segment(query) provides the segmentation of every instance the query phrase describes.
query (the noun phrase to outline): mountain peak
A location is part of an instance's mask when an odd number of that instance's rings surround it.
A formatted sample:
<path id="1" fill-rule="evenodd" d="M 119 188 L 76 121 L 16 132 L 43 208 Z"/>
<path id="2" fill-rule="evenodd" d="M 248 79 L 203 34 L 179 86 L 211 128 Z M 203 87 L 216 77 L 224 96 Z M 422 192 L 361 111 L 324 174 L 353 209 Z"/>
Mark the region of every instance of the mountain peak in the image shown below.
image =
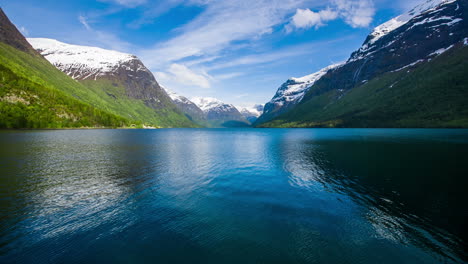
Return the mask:
<path id="1" fill-rule="evenodd" d="M 50 62 L 62 71 L 66 73 L 74 79 L 86 79 L 110 73 L 114 71 L 123 64 L 138 60 L 137 56 L 116 51 L 95 47 L 74 45 L 61 42 L 53 39 L 41 38 L 27 38 L 28 42 L 46 58 Z M 143 67 L 138 67 L 137 70 L 147 70 Z"/>
<path id="2" fill-rule="evenodd" d="M 413 18 L 422 14 L 430 11 L 442 5 L 448 4 L 457 1 L 455 0 L 426 0 L 426 1 L 418 5 L 409 11 L 390 20 L 376 27 L 370 35 L 369 43 L 373 43 L 390 32 L 396 29 L 410 21 Z"/>
<path id="3" fill-rule="evenodd" d="M 204 111 L 207 111 L 214 108 L 225 107 L 234 107 L 233 105 L 227 104 L 215 98 L 209 97 L 194 97 L 190 100 L 194 103 L 201 109 Z"/>
<path id="4" fill-rule="evenodd" d="M 215 127 L 242 127 L 249 126 L 250 124 L 234 105 L 225 103 L 215 98 L 209 97 L 195 97 L 190 100 L 199 107 L 205 114 L 208 121 Z"/>

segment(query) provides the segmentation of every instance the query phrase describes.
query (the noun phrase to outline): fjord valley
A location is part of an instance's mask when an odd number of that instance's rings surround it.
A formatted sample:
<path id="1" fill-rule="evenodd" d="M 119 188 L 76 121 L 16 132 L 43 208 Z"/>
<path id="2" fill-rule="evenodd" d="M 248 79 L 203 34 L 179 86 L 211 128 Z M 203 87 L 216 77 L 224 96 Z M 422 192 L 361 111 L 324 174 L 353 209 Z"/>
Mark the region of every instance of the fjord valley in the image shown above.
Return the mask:
<path id="1" fill-rule="evenodd" d="M 467 1 L 447 1 L 433 0 L 427 1 L 375 28 L 357 51 L 353 52 L 347 61 L 329 66 L 315 73 L 299 78 L 291 78 L 281 86 L 269 102 L 251 107 L 237 107 L 214 98 L 197 96 L 190 99 L 167 88 L 162 88 L 142 61 L 133 55 L 94 47 L 71 45 L 51 39 L 33 38 L 26 40 L 2 12 L 2 54 L 4 83 L 18 80 L 35 82 L 35 86 L 44 86 L 80 105 L 71 110 L 39 95 L 40 87 L 33 92 L 24 90 L 25 85 L 8 84 L 1 101 L 4 115 L 2 128 L 112 127 L 246 127 L 250 126 L 261 127 L 467 127 L 466 89 L 467 17 Z M 50 101 L 46 108 L 40 100 Z M 51 64 L 63 73 L 52 69 Z"/>
<path id="2" fill-rule="evenodd" d="M 8 263 L 349 263 L 467 263 L 468 132 L 468 0 L 225 0 L 221 1 L 123 0 L 38 1 L 40 0 L 2 1 L 0 5 L 0 263 Z"/>

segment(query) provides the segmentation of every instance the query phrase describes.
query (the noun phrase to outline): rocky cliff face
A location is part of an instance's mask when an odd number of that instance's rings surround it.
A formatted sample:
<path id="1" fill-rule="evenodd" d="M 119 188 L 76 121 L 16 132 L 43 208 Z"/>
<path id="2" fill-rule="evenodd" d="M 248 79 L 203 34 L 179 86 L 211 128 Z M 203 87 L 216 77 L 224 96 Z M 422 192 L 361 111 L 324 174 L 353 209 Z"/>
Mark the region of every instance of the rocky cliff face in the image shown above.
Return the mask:
<path id="1" fill-rule="evenodd" d="M 165 88 L 164 88 L 167 93 L 178 108 L 191 120 L 202 126 L 207 122 L 206 117 L 204 112 L 194 103 L 187 98 Z"/>

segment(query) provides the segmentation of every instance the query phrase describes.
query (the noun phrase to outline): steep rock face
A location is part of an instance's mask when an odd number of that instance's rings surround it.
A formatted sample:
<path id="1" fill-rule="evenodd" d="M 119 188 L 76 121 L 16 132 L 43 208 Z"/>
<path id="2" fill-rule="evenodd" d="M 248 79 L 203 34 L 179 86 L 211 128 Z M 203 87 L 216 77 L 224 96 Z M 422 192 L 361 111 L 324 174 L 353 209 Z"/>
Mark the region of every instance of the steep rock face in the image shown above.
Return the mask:
<path id="1" fill-rule="evenodd" d="M 361 48 L 353 53 L 345 65 L 330 72 L 318 81 L 316 86 L 305 95 L 305 100 L 331 90 L 340 89 L 343 93 L 372 79 L 384 73 L 399 70 L 405 67 L 410 67 L 422 62 L 430 60 L 438 52 L 449 48 L 454 44 L 463 40 L 468 34 L 467 0 L 430 0 L 416 7 L 409 12 L 391 20 L 375 28 L 373 32 L 368 36 Z"/>
<path id="2" fill-rule="evenodd" d="M 305 94 L 314 84 L 317 81 L 329 71 L 336 68 L 341 66 L 342 62 L 338 64 L 332 65 L 324 68 L 317 72 L 300 78 L 291 78 L 281 85 L 274 96 L 271 101 L 265 104 L 263 112 L 256 121 L 256 123 L 262 123 L 270 120 L 286 112 L 292 108 L 300 102 L 303 98 Z"/>
<path id="3" fill-rule="evenodd" d="M 142 100 L 149 106 L 155 109 L 159 109 L 167 107 L 173 107 L 170 99 L 166 93 L 159 85 L 152 74 L 136 56 L 115 51 L 92 47 L 66 44 L 53 39 L 35 38 L 28 38 L 29 43 L 57 68 L 74 79 L 85 83 L 88 81 L 109 81 L 113 86 L 121 85 L 125 87 L 126 95 L 130 98 Z"/>
<path id="4" fill-rule="evenodd" d="M 206 121 L 205 113 L 194 103 L 187 98 L 172 91 L 167 89 L 168 88 L 164 88 L 167 93 L 172 100 L 181 111 L 191 120 L 195 122 L 200 125 L 203 125 Z"/>
<path id="5" fill-rule="evenodd" d="M 214 127 L 243 127 L 251 125 L 242 115 L 235 106 L 231 104 L 227 104 L 217 99 L 213 98 L 205 97 L 196 97 L 191 99 L 205 114 L 206 118 L 210 124 Z"/>
<path id="6" fill-rule="evenodd" d="M 32 55 L 38 55 L 32 46 L 28 43 L 24 37 L 11 22 L 0 7 L 0 42 L 4 43 L 24 52 L 26 52 Z"/>
<path id="7" fill-rule="evenodd" d="M 248 107 L 240 108 L 240 112 L 249 122 L 253 124 L 262 114 L 264 110 L 264 105 L 257 104 L 252 107 Z"/>
<path id="8" fill-rule="evenodd" d="M 402 126 L 406 127 L 437 126 L 460 124 L 464 122 L 450 122 L 450 113 L 463 113 L 458 108 L 447 110 L 441 105 L 458 105 L 458 99 L 449 99 L 460 95 L 456 87 L 462 80 L 437 84 L 443 80 L 448 80 L 452 73 L 459 73 L 461 65 L 449 64 L 444 71 L 433 71 L 442 64 L 457 60 L 455 52 L 463 56 L 468 33 L 468 0 L 429 0 L 412 10 L 377 27 L 367 38 L 361 48 L 354 52 L 343 66 L 330 70 L 312 85 L 305 94 L 301 102 L 285 113 L 272 120 L 268 126 Z M 437 115 L 428 109 L 424 112 L 415 105 L 424 104 L 422 100 L 433 101 L 426 98 L 429 93 L 436 94 L 443 90 L 448 102 L 439 102 L 441 109 L 435 122 L 429 115 Z M 414 80 L 424 75 L 418 73 L 412 74 L 413 70 L 422 67 L 433 75 L 417 82 Z M 411 87 L 418 83 L 430 86 L 426 91 L 409 91 L 420 87 Z M 399 103 L 410 98 L 413 103 L 406 105 L 395 108 Z M 388 79 L 393 81 L 387 86 Z M 442 61 L 434 62 L 443 57 Z M 433 79 L 432 83 L 425 80 Z M 384 90 L 383 85 L 387 85 Z"/>

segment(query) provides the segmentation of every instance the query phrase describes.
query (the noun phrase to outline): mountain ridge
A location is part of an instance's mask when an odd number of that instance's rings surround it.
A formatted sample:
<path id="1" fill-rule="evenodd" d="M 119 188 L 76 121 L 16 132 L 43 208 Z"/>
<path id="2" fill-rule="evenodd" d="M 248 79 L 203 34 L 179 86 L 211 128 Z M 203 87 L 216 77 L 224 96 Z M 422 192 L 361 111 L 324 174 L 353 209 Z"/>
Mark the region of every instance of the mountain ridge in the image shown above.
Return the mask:
<path id="1" fill-rule="evenodd" d="M 153 74 L 148 70 L 140 59 L 134 55 L 93 47 L 68 44 L 53 39 L 37 38 L 29 38 L 30 43 L 48 60 L 58 69 L 87 87 L 105 101 L 106 108 L 112 112 L 128 118 L 150 123 L 155 126 L 166 127 L 193 127 L 197 126 L 182 113 L 172 101 L 169 96 L 156 80 Z"/>
<path id="2" fill-rule="evenodd" d="M 342 66 L 332 70 L 323 76 L 309 89 L 300 103 L 287 112 L 268 122 L 256 125 L 261 126 L 294 126 L 307 127 L 324 126 L 357 127 L 361 126 L 368 127 L 394 126 L 413 127 L 434 127 L 445 126 L 450 118 L 454 118 L 456 114 L 451 114 L 447 109 L 438 114 L 439 121 L 426 120 L 421 116 L 414 120 L 413 124 L 409 121 L 415 112 L 420 111 L 415 106 L 409 110 L 405 105 L 400 107 L 406 111 L 406 115 L 393 107 L 381 108 L 390 101 L 394 104 L 398 104 L 391 89 L 396 90 L 400 89 L 401 95 L 405 95 L 419 103 L 424 94 L 411 94 L 408 85 L 419 85 L 411 82 L 402 83 L 398 78 L 406 79 L 420 77 L 417 73 L 411 73 L 420 67 L 431 67 L 426 65 L 434 65 L 434 69 L 438 67 L 434 61 L 440 57 L 444 58 L 446 62 L 458 60 L 452 52 L 459 52 L 462 57 L 465 53 L 463 44 L 468 34 L 468 1 L 464 0 L 454 1 L 428 1 L 426 7 L 430 8 L 414 14 L 409 20 L 391 28 L 376 38 L 375 30 L 371 32 L 359 49 L 352 53 L 347 62 Z M 379 93 L 388 94 L 387 98 L 380 98 L 381 102 L 372 101 L 376 92 L 367 84 L 371 82 L 375 87 L 380 85 L 379 80 L 390 78 L 389 75 L 397 78 L 385 88 L 381 87 Z M 457 81 L 447 82 L 445 86 L 454 88 L 448 90 L 439 85 L 439 89 L 447 91 L 447 95 L 458 94 L 457 83 L 467 82 L 461 75 L 456 75 Z M 362 98 L 354 97 L 357 92 L 353 90 L 364 86 L 368 88 L 368 93 L 361 93 Z M 420 84 L 424 83 L 433 89 L 425 93 L 438 93 L 437 88 L 421 79 Z M 437 73 L 431 73 L 441 80 L 456 76 L 442 76 Z M 458 72 L 460 65 L 448 65 L 452 69 Z M 347 106 L 343 105 L 342 101 L 347 101 L 350 97 L 354 98 Z M 427 116 L 436 115 L 428 109 Z M 387 22 L 378 27 L 378 31 L 382 29 Z M 462 120 L 458 126 L 467 126 Z M 363 103 L 370 100 L 372 104 L 367 105 Z M 335 105 L 340 105 L 340 109 L 335 109 Z M 451 99 L 446 99 L 448 103 L 452 103 Z M 451 57 L 443 56 L 452 53 Z M 457 110 L 459 114 L 465 112 Z M 442 101 L 434 103 L 442 104 Z M 333 115 L 330 109 L 334 109 Z M 377 115 L 381 116 L 379 121 Z"/>
<path id="3" fill-rule="evenodd" d="M 240 112 L 234 105 L 225 103 L 215 98 L 209 97 L 195 97 L 190 99 L 194 103 L 205 113 L 206 118 L 209 123 L 211 127 L 247 127 L 251 125 L 250 123 Z"/>

